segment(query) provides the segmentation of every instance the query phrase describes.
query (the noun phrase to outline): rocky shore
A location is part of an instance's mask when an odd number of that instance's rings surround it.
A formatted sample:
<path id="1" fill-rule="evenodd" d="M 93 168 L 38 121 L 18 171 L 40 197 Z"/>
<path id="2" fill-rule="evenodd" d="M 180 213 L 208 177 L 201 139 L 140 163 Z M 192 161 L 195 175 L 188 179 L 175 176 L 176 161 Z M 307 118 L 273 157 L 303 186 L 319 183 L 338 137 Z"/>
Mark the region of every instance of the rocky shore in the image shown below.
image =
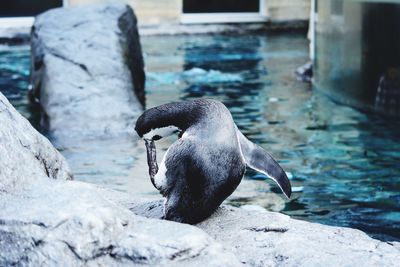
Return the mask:
<path id="1" fill-rule="evenodd" d="M 166 221 L 159 219 L 162 213 L 162 201 L 149 202 L 118 192 L 71 180 L 68 164 L 45 137 L 41 136 L 11 105 L 4 96 L 0 94 L 0 159 L 0 266 L 51 266 L 65 264 L 70 266 L 93 265 L 121 266 L 128 265 L 155 266 L 352 266 L 397 266 L 400 253 L 400 243 L 378 241 L 357 230 L 346 228 L 326 226 L 292 219 L 286 215 L 265 211 L 249 211 L 227 206 L 222 207 L 210 218 L 195 226 Z"/>
<path id="2" fill-rule="evenodd" d="M 328 226 L 296 220 L 282 214 L 264 210 L 252 211 L 223 205 L 211 217 L 195 226 L 161 220 L 162 210 L 162 200 L 152 201 L 82 182 L 74 181 L 72 172 L 65 158 L 12 107 L 6 98 L 0 94 L 0 266 L 222 266 L 397 266 L 400 255 L 400 243 L 375 240 L 359 230 Z M 58 9 L 47 12 L 37 18 L 32 34 L 32 98 L 40 103 L 43 109 L 43 122 L 53 140 L 66 146 L 81 138 L 101 139 L 125 135 L 130 131 L 137 115 L 142 109 L 144 77 L 142 56 L 133 12 L 126 5 L 105 5 L 91 8 Z"/>

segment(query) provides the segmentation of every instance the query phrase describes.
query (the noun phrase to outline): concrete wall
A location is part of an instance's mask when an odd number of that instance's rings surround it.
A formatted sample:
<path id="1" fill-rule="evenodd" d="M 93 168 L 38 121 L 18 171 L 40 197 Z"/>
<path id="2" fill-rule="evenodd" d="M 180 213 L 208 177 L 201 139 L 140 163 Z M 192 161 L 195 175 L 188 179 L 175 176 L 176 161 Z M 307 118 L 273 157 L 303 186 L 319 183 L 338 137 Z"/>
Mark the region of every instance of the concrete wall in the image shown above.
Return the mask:
<path id="1" fill-rule="evenodd" d="M 182 0 L 116 0 L 112 1 L 108 0 L 67 0 L 67 5 L 72 6 L 99 3 L 114 2 L 118 1 L 121 2 L 125 2 L 131 5 L 134 9 L 140 24 L 144 25 L 155 24 L 172 24 L 179 23 L 182 7 Z M 295 20 L 308 20 L 311 0 L 265 0 L 265 6 L 266 10 L 265 12 L 272 22 L 277 22 Z"/>
<path id="2" fill-rule="evenodd" d="M 293 20 L 308 20 L 310 14 L 311 0 L 266 0 L 267 14 L 272 22 L 288 21 Z"/>

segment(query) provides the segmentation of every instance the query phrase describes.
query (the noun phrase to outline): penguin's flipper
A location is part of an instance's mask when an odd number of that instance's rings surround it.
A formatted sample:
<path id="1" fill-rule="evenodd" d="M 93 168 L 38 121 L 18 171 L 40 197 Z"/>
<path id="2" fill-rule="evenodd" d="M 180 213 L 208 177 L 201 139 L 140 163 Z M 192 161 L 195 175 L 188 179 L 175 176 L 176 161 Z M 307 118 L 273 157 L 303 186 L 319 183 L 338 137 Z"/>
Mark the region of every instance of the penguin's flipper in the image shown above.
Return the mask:
<path id="1" fill-rule="evenodd" d="M 289 180 L 285 172 L 282 168 L 270 154 L 262 148 L 248 140 L 239 130 L 236 126 L 236 131 L 238 139 L 242 154 L 247 165 L 251 168 L 255 170 L 264 174 L 276 182 L 286 196 L 286 197 L 290 198 L 291 194 L 291 185 Z"/>

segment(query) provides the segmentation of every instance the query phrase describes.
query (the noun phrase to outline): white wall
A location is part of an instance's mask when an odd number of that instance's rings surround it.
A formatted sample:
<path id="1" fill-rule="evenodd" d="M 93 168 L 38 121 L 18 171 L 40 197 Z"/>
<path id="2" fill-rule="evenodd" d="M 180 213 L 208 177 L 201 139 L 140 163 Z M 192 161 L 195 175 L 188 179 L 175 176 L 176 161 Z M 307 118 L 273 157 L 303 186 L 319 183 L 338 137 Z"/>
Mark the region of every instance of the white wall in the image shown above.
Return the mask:
<path id="1" fill-rule="evenodd" d="M 133 7 L 138 18 L 140 24 L 144 25 L 149 24 L 159 24 L 164 23 L 168 24 L 173 23 L 179 23 L 182 7 L 182 0 L 118 0 L 111 1 L 109 0 L 66 0 L 69 6 L 73 6 L 80 5 L 97 3 L 116 2 L 116 1 L 129 3 Z M 295 20 L 308 20 L 310 9 L 310 0 L 265 0 L 265 13 L 271 21 L 275 22 Z"/>

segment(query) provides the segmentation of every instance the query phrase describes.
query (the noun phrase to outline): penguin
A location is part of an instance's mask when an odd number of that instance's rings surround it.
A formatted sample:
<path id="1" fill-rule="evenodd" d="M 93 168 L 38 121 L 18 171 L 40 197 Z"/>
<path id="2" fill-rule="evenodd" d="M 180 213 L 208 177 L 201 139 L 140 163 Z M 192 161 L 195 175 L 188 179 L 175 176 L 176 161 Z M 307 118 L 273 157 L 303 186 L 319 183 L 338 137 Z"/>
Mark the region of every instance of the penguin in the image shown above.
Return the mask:
<path id="1" fill-rule="evenodd" d="M 239 130 L 233 120 L 231 113 L 224 104 L 216 100 L 206 99 L 198 99 L 188 101 L 168 103 L 146 110 L 137 120 L 135 128 L 136 132 L 145 141 L 150 178 L 153 185 L 165 198 L 163 219 L 184 223 L 195 224 L 204 220 L 214 212 L 228 196 L 232 194 L 242 180 L 247 166 L 264 174 L 277 183 L 287 198 L 291 196 L 291 184 L 285 172 L 282 168 L 267 151 L 247 139 Z M 155 141 L 175 133 L 179 133 L 179 139 L 168 148 L 158 168 Z"/>

